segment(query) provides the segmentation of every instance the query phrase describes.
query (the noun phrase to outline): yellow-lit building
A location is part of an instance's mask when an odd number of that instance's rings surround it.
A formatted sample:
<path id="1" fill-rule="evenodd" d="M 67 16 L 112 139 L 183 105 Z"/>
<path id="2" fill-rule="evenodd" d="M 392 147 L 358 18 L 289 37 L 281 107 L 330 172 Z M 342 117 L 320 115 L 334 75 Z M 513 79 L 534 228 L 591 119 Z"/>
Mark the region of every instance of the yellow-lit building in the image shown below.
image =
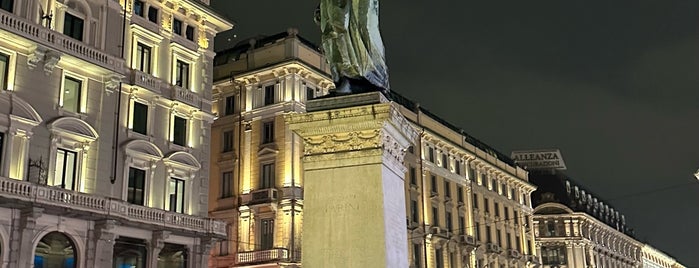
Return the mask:
<path id="1" fill-rule="evenodd" d="M 324 59 L 315 46 L 301 38 L 293 29 L 285 33 L 243 41 L 234 48 L 218 53 L 215 64 L 214 111 L 218 118 L 212 128 L 212 163 L 209 200 L 211 216 L 228 221 L 232 226 L 228 241 L 222 241 L 215 249 L 210 267 L 295 267 L 300 266 L 303 210 L 303 178 L 301 162 L 303 155 L 303 141 L 290 131 L 283 118 L 286 113 L 305 113 L 305 103 L 309 98 L 324 96 L 333 85 Z M 539 261 L 534 254 L 530 194 L 536 189 L 528 180 L 526 171 L 516 166 L 512 160 L 399 95 L 392 94 L 391 99 L 402 105 L 400 111 L 420 134 L 404 159 L 407 170 L 405 187 L 409 261 L 411 267 L 486 267 L 531 267 Z"/>
<path id="2" fill-rule="evenodd" d="M 113 0 L 103 1 L 81 0 L 1 0 L 0 5 L 0 267 L 17 268 L 40 267 L 201 267 L 208 264 L 209 250 L 215 240 L 226 236 L 225 223 L 208 218 L 209 137 L 212 120 L 213 37 L 218 33 L 234 26 L 210 9 L 208 0 Z"/>

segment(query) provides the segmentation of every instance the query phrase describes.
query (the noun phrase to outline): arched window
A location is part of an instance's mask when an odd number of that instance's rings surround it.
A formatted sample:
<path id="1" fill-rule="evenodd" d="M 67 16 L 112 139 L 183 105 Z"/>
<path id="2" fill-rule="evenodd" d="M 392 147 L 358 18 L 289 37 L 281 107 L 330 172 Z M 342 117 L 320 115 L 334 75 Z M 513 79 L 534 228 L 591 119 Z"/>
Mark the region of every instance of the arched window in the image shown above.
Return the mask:
<path id="1" fill-rule="evenodd" d="M 146 243 L 144 240 L 125 237 L 118 237 L 116 241 L 113 252 L 114 266 L 116 268 L 121 268 L 125 267 L 134 268 L 146 268 L 147 254 Z"/>
<path id="2" fill-rule="evenodd" d="M 72 240 L 64 234 L 59 232 L 52 232 L 45 235 L 40 241 L 35 250 L 34 263 L 33 267 L 38 268 L 60 267 L 63 268 L 75 268 L 77 261 L 76 248 Z"/>

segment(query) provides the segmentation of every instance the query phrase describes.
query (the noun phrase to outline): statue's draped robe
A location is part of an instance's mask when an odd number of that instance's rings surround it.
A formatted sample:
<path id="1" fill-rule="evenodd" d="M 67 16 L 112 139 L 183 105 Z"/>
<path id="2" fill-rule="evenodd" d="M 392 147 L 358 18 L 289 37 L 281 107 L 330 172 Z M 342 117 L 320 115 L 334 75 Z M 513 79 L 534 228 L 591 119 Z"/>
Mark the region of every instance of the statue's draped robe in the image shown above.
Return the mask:
<path id="1" fill-rule="evenodd" d="M 320 9 L 320 20 L 322 35 L 322 43 L 325 54 L 331 67 L 333 77 L 336 82 L 345 77 L 357 80 L 364 79 L 377 87 L 388 90 L 389 86 L 387 69 L 385 61 L 383 42 L 380 35 L 378 23 L 378 0 L 321 0 Z"/>

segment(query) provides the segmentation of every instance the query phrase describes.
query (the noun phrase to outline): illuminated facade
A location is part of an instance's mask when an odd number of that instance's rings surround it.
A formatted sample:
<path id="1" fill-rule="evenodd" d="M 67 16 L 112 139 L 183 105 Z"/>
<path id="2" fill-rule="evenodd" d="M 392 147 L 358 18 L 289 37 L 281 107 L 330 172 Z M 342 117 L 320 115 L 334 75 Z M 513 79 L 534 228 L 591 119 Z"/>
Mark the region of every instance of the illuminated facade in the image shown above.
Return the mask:
<path id="1" fill-rule="evenodd" d="M 303 155 L 303 141 L 292 133 L 284 121 L 283 114 L 305 112 L 305 103 L 309 95 L 324 96 L 332 85 L 324 59 L 313 45 L 296 36 L 295 30 L 241 44 L 216 56 L 214 110 L 218 117 L 212 128 L 212 161 L 211 178 L 210 215 L 232 223 L 230 239 L 219 244 L 215 249 L 210 267 L 283 267 L 300 265 L 300 247 L 303 210 L 303 180 L 300 160 Z M 527 172 L 517 166 L 508 158 L 398 95 L 392 99 L 402 105 L 401 112 L 421 134 L 404 159 L 407 170 L 405 188 L 408 227 L 409 261 L 411 267 L 463 267 L 469 265 L 508 267 L 530 267 L 539 260 L 532 251 L 534 235 L 531 229 L 531 209 L 530 195 L 536 188 L 527 181 Z"/>
<path id="2" fill-rule="evenodd" d="M 654 248 L 647 244 L 642 247 L 642 268 L 684 268 L 686 267 L 678 262 L 678 261 L 659 250 Z"/>
<path id="3" fill-rule="evenodd" d="M 209 43 L 218 32 L 230 29 L 233 25 L 211 11 L 207 1 L 185 0 L 174 1 L 136 0 L 117 1 L 59 0 L 1 0 L 0 6 L 0 190 L 0 267 L 201 267 L 208 264 L 209 249 L 215 239 L 225 237 L 225 223 L 207 218 L 210 125 L 213 121 L 211 98 L 213 50 Z"/>

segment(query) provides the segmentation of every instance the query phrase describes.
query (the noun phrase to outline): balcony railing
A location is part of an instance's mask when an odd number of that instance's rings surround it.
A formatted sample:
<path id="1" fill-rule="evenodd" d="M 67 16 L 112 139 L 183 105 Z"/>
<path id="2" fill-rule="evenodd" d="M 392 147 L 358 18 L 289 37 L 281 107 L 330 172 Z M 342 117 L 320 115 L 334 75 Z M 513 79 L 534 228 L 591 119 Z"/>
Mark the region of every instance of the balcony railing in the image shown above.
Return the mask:
<path id="1" fill-rule="evenodd" d="M 117 57 L 114 57 L 103 52 L 98 49 L 89 46 L 80 41 L 32 22 L 0 9 L 0 28 L 15 34 L 21 36 L 62 52 L 75 56 L 84 60 L 114 71 L 121 72 L 123 67 L 123 60 Z"/>
<path id="2" fill-rule="evenodd" d="M 160 88 L 161 84 L 161 80 L 149 74 L 133 69 L 131 74 L 131 78 L 130 80 L 132 85 L 136 85 L 142 87 L 151 91 L 157 94 L 161 94 L 161 90 Z"/>
<path id="3" fill-rule="evenodd" d="M 288 261 L 290 256 L 289 255 L 289 250 L 284 248 L 273 248 L 275 249 L 253 251 L 247 252 L 241 252 L 237 254 L 237 264 L 243 264 L 264 263 L 276 261 Z"/>
<path id="4" fill-rule="evenodd" d="M 30 202 L 41 205 L 63 207 L 106 216 L 119 217 L 129 221 L 197 232 L 213 234 L 219 236 L 226 236 L 226 223 L 207 218 L 171 212 L 159 209 L 135 205 L 121 200 L 67 190 L 60 188 L 0 177 L 0 196 L 7 198 Z"/>
<path id="5" fill-rule="evenodd" d="M 197 108 L 201 108 L 201 100 L 199 96 L 195 93 L 187 89 L 182 88 L 177 86 L 172 86 L 171 96 L 172 100 L 179 101 Z"/>
<path id="6" fill-rule="evenodd" d="M 269 188 L 270 189 L 265 189 L 253 191 L 247 194 L 241 195 L 241 200 L 242 204 L 247 205 L 251 205 L 268 203 L 272 203 L 278 201 L 278 193 L 277 189 Z"/>

